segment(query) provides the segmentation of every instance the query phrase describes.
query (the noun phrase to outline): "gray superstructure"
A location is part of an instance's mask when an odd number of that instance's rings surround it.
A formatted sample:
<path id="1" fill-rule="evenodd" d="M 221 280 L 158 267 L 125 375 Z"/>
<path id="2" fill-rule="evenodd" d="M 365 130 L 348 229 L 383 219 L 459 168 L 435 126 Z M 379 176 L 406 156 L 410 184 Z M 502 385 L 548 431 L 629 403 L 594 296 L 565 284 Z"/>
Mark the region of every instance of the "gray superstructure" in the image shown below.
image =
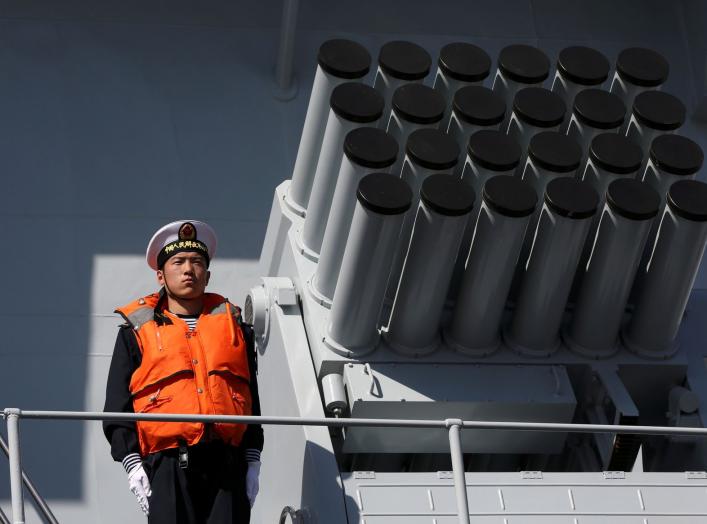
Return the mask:
<path id="1" fill-rule="evenodd" d="M 3 408 L 100 410 L 118 319 L 113 309 L 157 288 L 142 258 L 148 234 L 161 224 L 186 215 L 206 219 L 219 231 L 221 246 L 210 288 L 243 305 L 250 288 L 258 332 L 263 412 L 271 415 L 334 416 L 327 404 L 343 416 L 393 418 L 450 418 L 702 427 L 707 393 L 704 357 L 707 274 L 701 264 L 678 332 L 678 351 L 656 360 L 622 349 L 600 360 L 561 348 L 546 358 L 523 357 L 503 346 L 485 357 L 453 350 L 443 343 L 432 353 L 412 357 L 390 349 L 384 336 L 367 356 L 352 358 L 332 351 L 323 339 L 331 310 L 315 299 L 306 286 L 317 264 L 301 252 L 302 209 L 288 208 L 287 196 L 322 41 L 334 38 L 352 39 L 367 49 L 374 63 L 361 82 L 373 86 L 378 52 L 387 41 L 406 40 L 423 47 L 433 59 L 429 75 L 420 83 L 432 88 L 440 49 L 451 42 L 472 42 L 491 56 L 491 74 L 480 83 L 491 89 L 500 50 L 510 44 L 526 43 L 543 51 L 550 60 L 550 73 L 541 86 L 550 90 L 560 49 L 577 44 L 598 49 L 613 66 L 607 81 L 596 87 L 607 91 L 615 80 L 614 65 L 620 50 L 638 46 L 654 49 L 666 58 L 671 71 L 660 89 L 679 98 L 686 108 L 686 121 L 678 131 L 705 149 L 704 110 L 705 9 L 697 2 L 451 2 L 441 5 L 415 2 L 300 3 L 294 53 L 295 78 L 286 94 L 273 80 L 283 7 L 279 2 L 98 3 L 81 1 L 0 3 L 0 72 L 2 207 L 5 241 L 13 247 L 5 261 L 5 296 L 0 315 L 8 334 L 1 347 L 0 392 Z M 693 437 L 644 437 L 464 429 L 462 434 L 471 522 L 500 524 L 703 523 L 707 517 L 707 441 Z M 276 523 L 287 505 L 310 523 L 458 523 L 446 432 L 359 427 L 344 432 L 319 427 L 267 426 L 262 483 L 252 522 Z M 22 425 L 23 465 L 61 522 L 116 524 L 141 520 L 120 465 L 113 463 L 98 423 L 27 421 Z M 9 514 L 7 475 L 0 473 L 0 506 Z M 440 325 L 448 324 L 455 304 L 449 298 Z M 28 501 L 27 523 L 43 522 Z M 512 320 L 511 304 L 502 322 Z M 383 317 L 392 304 L 382 301 Z M 703 172 L 689 174 L 704 182 Z"/>

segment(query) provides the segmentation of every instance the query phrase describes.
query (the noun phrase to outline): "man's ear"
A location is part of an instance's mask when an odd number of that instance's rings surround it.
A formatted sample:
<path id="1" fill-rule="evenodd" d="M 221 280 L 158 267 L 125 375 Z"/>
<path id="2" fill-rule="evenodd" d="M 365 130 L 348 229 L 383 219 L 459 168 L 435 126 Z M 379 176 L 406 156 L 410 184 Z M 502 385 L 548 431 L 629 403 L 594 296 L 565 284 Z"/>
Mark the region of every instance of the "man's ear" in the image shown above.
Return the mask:
<path id="1" fill-rule="evenodd" d="M 157 270 L 156 274 L 157 280 L 160 286 L 164 286 L 165 284 L 164 272 L 161 270 Z"/>
<path id="2" fill-rule="evenodd" d="M 207 271 L 206 276 L 206 285 L 208 285 L 210 278 L 210 271 Z"/>

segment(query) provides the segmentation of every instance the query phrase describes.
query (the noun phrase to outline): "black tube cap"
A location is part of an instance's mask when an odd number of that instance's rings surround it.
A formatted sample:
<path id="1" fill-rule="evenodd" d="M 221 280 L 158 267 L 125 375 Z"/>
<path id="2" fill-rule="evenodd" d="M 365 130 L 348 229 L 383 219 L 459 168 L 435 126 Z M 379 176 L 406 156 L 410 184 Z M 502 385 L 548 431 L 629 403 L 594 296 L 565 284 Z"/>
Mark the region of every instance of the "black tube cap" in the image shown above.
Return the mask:
<path id="1" fill-rule="evenodd" d="M 529 87 L 519 90 L 516 94 L 513 103 L 513 110 L 518 118 L 531 125 L 538 127 L 547 128 L 556 126 L 562 123 L 565 115 L 566 109 L 565 103 L 560 96 L 546 89 L 538 87 Z"/>
<path id="2" fill-rule="evenodd" d="M 707 221 L 707 184 L 694 180 L 681 180 L 672 184 L 668 192 L 667 203 L 675 214 L 689 220 L 696 221 Z"/>
<path id="3" fill-rule="evenodd" d="M 657 137 L 653 140 L 650 149 L 650 158 L 657 167 L 665 172 L 677 175 L 693 175 L 701 169 L 704 159 L 704 155 L 700 146 L 689 138 L 683 136 L 672 134 L 665 134 Z"/>
<path id="4" fill-rule="evenodd" d="M 406 145 L 406 152 L 414 163 L 422 167 L 434 170 L 440 170 L 452 168 L 457 164 L 460 152 L 459 147 L 454 139 L 450 136 L 437 129 L 429 128 L 423 128 L 412 132 L 408 137 Z"/>
<path id="5" fill-rule="evenodd" d="M 448 174 L 439 173 L 428 176 L 422 184 L 420 191 L 420 197 L 427 207 L 440 214 L 446 216 L 459 216 L 467 214 L 473 209 L 475 198 L 475 194 L 472 188 L 465 182 Z"/>
<path id="6" fill-rule="evenodd" d="M 488 179 L 483 186 L 483 200 L 490 208 L 502 215 L 510 217 L 524 217 L 532 214 L 535 210 L 537 203 L 537 195 L 533 187 L 528 183 L 521 180 L 517 177 L 509 175 L 497 175 Z"/>
<path id="7" fill-rule="evenodd" d="M 569 177 L 560 177 L 552 180 L 547 184 L 544 197 L 545 202 L 551 210 L 561 216 L 573 219 L 583 219 L 591 217 L 595 214 L 599 201 L 599 197 L 595 189 L 587 182 L 582 181 Z"/>
<path id="8" fill-rule="evenodd" d="M 410 83 L 399 87 L 395 91 L 392 98 L 392 105 L 397 114 L 402 118 L 410 122 L 421 124 L 430 124 L 438 122 L 442 119 L 445 109 L 445 101 L 441 94 L 432 88 L 421 84 L 414 83 Z"/>
<path id="9" fill-rule="evenodd" d="M 384 100 L 382 95 L 375 89 L 359 82 L 346 82 L 335 87 L 332 92 L 330 99 L 330 108 L 340 117 L 351 122 L 364 123 L 369 123 L 378 120 L 382 115 L 384 107 Z"/>
<path id="10" fill-rule="evenodd" d="M 592 141 L 589 150 L 589 155 L 592 161 L 600 168 L 615 174 L 631 174 L 636 172 L 641 166 L 643 159 L 643 153 L 640 147 L 624 136 L 614 133 L 603 133 L 596 136 Z"/>
<path id="11" fill-rule="evenodd" d="M 528 152 L 533 161 L 540 167 L 547 170 L 560 173 L 565 173 L 574 171 L 579 167 L 582 156 L 582 150 L 575 140 L 561 133 L 552 131 L 545 131 L 536 134 L 530 139 Z"/>
<path id="12" fill-rule="evenodd" d="M 384 168 L 390 166 L 396 161 L 398 153 L 398 145 L 395 139 L 388 133 L 380 129 L 369 127 L 362 127 L 350 131 L 346 136 L 344 140 L 344 152 L 350 161 L 361 166 L 371 168 Z"/>
<path id="13" fill-rule="evenodd" d="M 560 52 L 557 64 L 557 68 L 561 75 L 568 80 L 574 83 L 587 86 L 598 85 L 604 82 L 608 77 L 610 66 L 608 59 L 600 52 L 592 48 L 581 46 L 572 46 L 564 49 Z"/>
<path id="14" fill-rule="evenodd" d="M 343 39 L 333 39 L 324 42 L 320 47 L 318 55 L 318 62 L 321 68 L 326 72 L 332 75 L 340 78 L 353 79 L 360 78 L 366 75 L 370 69 L 371 57 L 367 50 L 362 46 L 354 41 Z"/>
<path id="15" fill-rule="evenodd" d="M 490 74 L 491 61 L 489 55 L 481 48 L 472 44 L 460 42 L 456 42 L 445 45 L 441 50 L 438 61 L 438 65 L 445 75 L 457 80 L 467 82 L 478 82 L 484 80 Z"/>
<path id="16" fill-rule="evenodd" d="M 417 44 L 407 41 L 392 41 L 383 45 L 379 54 L 378 61 L 381 68 L 384 72 L 395 78 L 406 80 L 417 80 L 425 78 L 428 74 L 431 66 L 431 58 L 428 52 Z"/>
<path id="17" fill-rule="evenodd" d="M 490 89 L 482 86 L 466 86 L 457 90 L 453 98 L 453 109 L 459 119 L 472 124 L 480 126 L 491 126 L 501 123 L 505 116 L 506 109 L 504 100 Z"/>
<path id="18" fill-rule="evenodd" d="M 521 83 L 532 84 L 538 83 L 544 81 L 549 75 L 550 62 L 544 52 L 537 48 L 528 45 L 518 44 L 507 46 L 501 50 L 498 61 L 499 68 L 506 77 L 510 79 Z"/>
<path id="19" fill-rule="evenodd" d="M 622 78 L 635 85 L 646 87 L 656 87 L 664 83 L 668 76 L 669 72 L 669 65 L 663 56 L 653 50 L 635 47 L 622 50 L 617 59 L 616 65 L 617 71 Z"/>
<path id="20" fill-rule="evenodd" d="M 632 178 L 624 178 L 612 181 L 609 185 L 606 194 L 606 200 L 611 209 L 619 215 L 632 220 L 647 220 L 656 216 L 660 208 L 661 200 L 656 190 L 649 185 Z"/>
<path id="21" fill-rule="evenodd" d="M 594 128 L 601 129 L 611 129 L 616 128 L 622 125 L 624 121 L 626 113 L 626 107 L 622 100 L 616 95 L 606 91 L 592 88 L 583 90 L 576 95 L 574 101 L 574 113 L 580 121 Z"/>
<path id="22" fill-rule="evenodd" d="M 385 173 L 373 173 L 363 177 L 359 183 L 357 191 L 357 199 L 365 208 L 373 212 L 383 215 L 397 215 L 405 212 L 410 208 L 412 201 L 412 192 L 408 183 L 402 180 L 400 177 Z"/>
<path id="23" fill-rule="evenodd" d="M 672 95 L 661 91 L 645 91 L 635 97 L 633 105 L 633 113 L 640 122 L 651 128 L 661 130 L 674 130 L 678 128 L 685 122 L 686 112 L 685 106 L 679 99 Z"/>
<path id="24" fill-rule="evenodd" d="M 494 171 L 509 171 L 516 168 L 520 162 L 521 150 L 517 142 L 506 134 L 496 130 L 481 130 L 471 135 L 467 147 L 467 152 L 471 159 L 482 167 Z"/>

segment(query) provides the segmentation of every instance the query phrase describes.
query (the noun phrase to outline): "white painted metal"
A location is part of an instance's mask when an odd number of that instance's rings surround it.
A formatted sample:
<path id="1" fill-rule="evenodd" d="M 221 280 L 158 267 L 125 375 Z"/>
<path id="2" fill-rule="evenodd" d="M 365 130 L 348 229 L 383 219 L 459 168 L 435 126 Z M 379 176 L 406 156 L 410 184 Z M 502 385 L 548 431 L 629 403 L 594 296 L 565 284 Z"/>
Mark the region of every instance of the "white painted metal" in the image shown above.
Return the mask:
<path id="1" fill-rule="evenodd" d="M 469 524 L 469 512 L 464 471 L 464 465 L 460 435 L 461 420 L 454 421 L 450 419 L 449 430 L 449 440 L 452 459 L 452 463 L 457 505 L 457 512 L 460 524 Z"/>
<path id="2" fill-rule="evenodd" d="M 441 173 L 450 173 L 451 169 L 435 170 L 417 164 L 409 155 L 405 155 L 401 174 L 401 178 L 408 183 L 412 191 L 413 198 L 411 208 L 404 216 L 398 243 L 395 252 L 388 283 L 386 287 L 386 299 L 391 302 L 394 299 L 402 271 L 405 258 L 409 246 L 418 207 L 420 200 L 420 189 L 424 180 L 432 174 Z"/>
<path id="3" fill-rule="evenodd" d="M 552 170 L 540 165 L 532 156 L 528 155 L 522 170 L 521 179 L 531 185 L 535 190 L 537 195 L 540 197 L 544 195 L 547 184 L 552 180 L 559 177 L 576 177 L 577 170 L 560 172 Z"/>
<path id="4" fill-rule="evenodd" d="M 602 129 L 590 126 L 590 125 L 581 121 L 572 111 L 569 121 L 566 134 L 578 142 L 582 150 L 583 154 L 581 165 L 583 166 L 589 154 L 589 148 L 594 137 L 603 133 L 618 133 L 620 128 L 619 127 L 608 129 Z M 567 106 L 571 108 L 573 106 Z"/>
<path id="5" fill-rule="evenodd" d="M 676 337 L 707 241 L 707 222 L 699 222 L 686 219 L 676 214 L 670 205 L 665 205 L 658 231 L 647 266 L 641 267 L 637 276 L 638 292 L 632 317 L 622 334 L 623 341 L 629 349 L 649 358 L 664 358 L 678 350 Z"/>
<path id="6" fill-rule="evenodd" d="M 343 119 L 332 110 L 330 110 L 323 139 L 319 160 L 317 164 L 303 229 L 301 233 L 301 240 L 306 254 L 314 260 L 318 258 L 331 208 L 338 175 L 344 156 L 343 149 L 344 139 L 347 133 L 362 124 Z"/>
<path id="7" fill-rule="evenodd" d="M 445 123 L 451 118 L 453 99 L 457 90 L 463 87 L 473 85 L 483 85 L 483 80 L 472 82 L 452 78 L 448 75 L 438 66 L 433 84 L 433 88 L 439 92 L 443 96 L 446 103 L 446 109 L 442 121 Z"/>
<path id="8" fill-rule="evenodd" d="M 24 486 L 32 497 L 34 502 L 41 513 L 43 518 L 50 524 L 58 524 L 58 522 L 48 505 L 46 501 L 39 492 L 34 484 L 26 473 L 22 470 L 22 481 Z M 9 460 L 9 448 L 3 437 L 0 435 L 0 448 Z M 11 524 L 2 510 L 0 510 L 0 521 L 4 524 Z"/>
<path id="9" fill-rule="evenodd" d="M 656 90 L 661 91 L 662 85 L 649 87 L 636 85 L 627 81 L 626 79 L 622 78 L 618 71 L 615 71 L 610 88 L 610 92 L 620 97 L 629 110 L 632 108 L 635 97 L 645 91 L 652 90 Z M 622 126 L 621 132 L 624 132 L 628 126 L 628 122 Z"/>
<path id="10" fill-rule="evenodd" d="M 639 172 L 638 170 L 633 173 L 616 173 L 609 171 L 596 163 L 590 156 L 584 166 L 580 179 L 589 183 L 593 186 L 599 197 L 600 205 L 606 200 L 606 190 L 611 182 L 624 178 L 636 178 Z"/>
<path id="11" fill-rule="evenodd" d="M 379 335 L 377 326 L 393 257 L 404 214 L 382 215 L 366 208 L 360 202 L 356 202 L 348 238 L 334 295 L 325 343 L 335 351 L 351 357 L 364 355 L 375 349 Z"/>
<path id="12" fill-rule="evenodd" d="M 465 168 L 466 162 L 461 160 L 467 156 L 466 152 L 470 136 L 478 131 L 486 129 L 495 130 L 499 129 L 499 124 L 488 126 L 482 126 L 470 123 L 458 117 L 456 111 L 452 110 L 449 118 L 449 122 L 447 126 L 446 132 L 456 140 L 461 152 L 459 161 L 453 172 L 454 175 L 461 177 Z"/>
<path id="13" fill-rule="evenodd" d="M 327 411 L 338 415 L 342 413 L 348 405 L 344 388 L 343 377 L 340 373 L 331 373 L 321 378 L 322 390 L 322 395 L 324 399 L 324 404 Z"/>
<path id="14" fill-rule="evenodd" d="M 505 342 L 515 350 L 530 356 L 546 356 L 557 350 L 560 344 L 559 330 L 570 289 L 581 253 L 591 222 L 591 218 L 576 219 L 559 216 L 545 203 L 542 208 L 528 260 L 522 271 L 520 285 L 516 307 L 509 329 L 504 333 Z"/>
<path id="15" fill-rule="evenodd" d="M 565 341 L 571 349 L 591 358 L 605 357 L 619 350 L 618 340 L 619 332 L 631 288 L 653 219 L 643 220 L 629 219 L 618 214 L 609 204 L 605 204 L 601 216 L 598 228 L 594 239 L 590 257 L 586 268 L 579 267 L 581 283 L 570 327 L 565 337 Z"/>
<path id="16" fill-rule="evenodd" d="M 658 167 L 649 156 L 645 169 L 639 179 L 643 182 L 647 183 L 657 191 L 661 199 L 662 204 L 665 204 L 668 191 L 673 183 L 680 180 L 694 180 L 698 174 L 697 172 L 689 175 L 683 174 L 679 174 L 670 173 Z"/>
<path id="17" fill-rule="evenodd" d="M 665 473 L 658 480 L 649 474 L 628 472 L 621 478 L 607 478 L 601 472 L 582 474 L 553 473 L 543 472 L 540 476 L 524 475 L 530 472 L 495 472 L 473 473 L 466 472 L 465 482 L 471 522 L 489 524 L 599 524 L 610 522 L 620 524 L 696 524 L 707 518 L 707 504 L 704 494 L 707 484 L 704 479 L 687 479 L 681 473 Z M 410 473 L 376 472 L 376 479 L 357 479 L 354 474 L 345 473 L 341 476 L 346 493 L 359 493 L 355 503 L 347 507 L 349 521 L 382 524 L 395 523 L 429 524 L 435 521 L 439 524 L 456 524 L 458 520 L 455 487 L 445 472 Z M 430 510 L 428 491 L 435 502 L 435 508 Z"/>
<path id="18" fill-rule="evenodd" d="M 573 107 L 575 96 L 581 91 L 588 88 L 594 88 L 599 86 L 589 86 L 576 83 L 564 77 L 559 70 L 556 70 L 551 87 L 551 91 L 559 95 L 562 99 L 568 109 L 564 120 L 560 126 L 562 130 L 566 129 L 570 124 L 571 126 L 570 120 L 572 116 L 571 108 Z"/>
<path id="19" fill-rule="evenodd" d="M 519 145 L 521 149 L 521 161 L 516 172 L 519 176 L 521 174 L 527 155 L 528 146 L 533 136 L 540 132 L 547 131 L 553 131 L 558 132 L 562 128 L 560 124 L 549 127 L 539 127 L 524 121 L 518 117 L 515 111 L 513 111 L 510 118 L 506 132 L 508 136 L 514 139 Z"/>
<path id="20" fill-rule="evenodd" d="M 440 121 L 428 124 L 422 124 L 409 121 L 402 117 L 393 109 L 390 116 L 387 127 L 387 131 L 401 146 L 407 143 L 408 138 L 410 134 L 419 129 L 429 128 L 436 129 L 440 126 Z M 401 153 L 397 160 L 390 168 L 389 172 L 395 175 L 402 175 L 402 167 L 405 156 Z"/>
<path id="21" fill-rule="evenodd" d="M 296 160 L 292 176 L 292 180 L 287 197 L 287 202 L 298 215 L 304 216 L 307 208 L 319 157 L 329 112 L 329 98 L 334 88 L 338 85 L 347 81 L 355 81 L 355 79 L 346 79 L 337 77 L 324 71 L 321 66 L 318 66 L 315 76 Z"/>
<path id="22" fill-rule="evenodd" d="M 385 335 L 387 341 L 397 351 L 408 356 L 416 356 L 434 351 L 439 345 L 439 326 L 456 257 L 469 217 L 469 213 L 458 216 L 445 216 L 429 207 L 424 201 L 420 200 L 406 253 L 403 258 L 404 264 L 396 289 L 392 311 Z M 391 281 L 394 277 L 397 283 L 396 273 L 391 272 Z"/>
<path id="23" fill-rule="evenodd" d="M 465 267 L 450 326 L 445 333 L 445 341 L 457 351 L 471 355 L 484 356 L 499 348 L 501 320 L 530 216 L 520 217 L 509 217 L 501 214 L 482 202 L 480 211 L 475 224 L 473 238 L 469 252 L 464 257 Z"/>
<path id="24" fill-rule="evenodd" d="M 20 424 L 21 411 L 18 409 L 4 409 L 4 417 L 7 422 L 7 428 L 9 455 L 10 483 L 12 507 L 12 518 L 14 524 L 25 524 L 24 496 L 23 495 L 22 472 L 20 440 Z"/>
<path id="25" fill-rule="evenodd" d="M 631 113 L 624 136 L 626 136 L 642 149 L 644 156 L 643 166 L 645 166 L 649 158 L 649 149 L 654 138 L 664 134 L 672 134 L 677 130 L 667 130 L 651 128 L 645 123 L 640 121 L 636 118 L 635 114 Z"/>
<path id="26" fill-rule="evenodd" d="M 530 84 L 522 83 L 509 78 L 499 69 L 497 68 L 492 87 L 492 90 L 503 98 L 507 111 L 506 117 L 501 123 L 499 128 L 504 131 L 508 129 L 508 125 L 510 121 L 515 96 L 518 91 L 527 87 L 542 87 L 544 82 Z"/>
<path id="27" fill-rule="evenodd" d="M 335 292 L 356 203 L 356 188 L 363 177 L 374 170 L 357 164 L 344 155 L 336 182 L 336 186 L 324 235 L 318 265 L 310 289 L 318 299 L 325 303 L 330 304 Z M 375 172 L 389 172 L 389 168 L 375 168 Z"/>
<path id="28" fill-rule="evenodd" d="M 414 80 L 404 79 L 394 77 L 383 70 L 379 64 L 374 81 L 373 87 L 383 95 L 385 104 L 382 117 L 379 123 L 379 127 L 383 129 L 389 129 L 389 123 L 392 116 L 392 98 L 394 93 L 397 88 L 409 83 L 423 83 L 424 79 L 418 79 Z"/>
<path id="29" fill-rule="evenodd" d="M 481 365 L 471 363 L 427 365 L 422 375 L 418 359 L 401 357 L 396 363 L 349 363 L 343 366 L 343 373 L 352 419 L 381 419 L 382 425 L 352 425 L 348 427 L 343 445 L 344 453 L 448 453 L 448 436 L 434 427 L 394 427 L 395 420 L 404 420 L 413 414 L 417 420 L 442 420 L 448 418 L 460 418 L 474 423 L 463 427 L 461 438 L 465 453 L 553 453 L 562 451 L 566 437 L 563 431 L 510 432 L 503 421 L 541 422 L 561 425 L 571 421 L 577 404 L 565 366 L 532 365 L 533 380 L 526 380 L 528 370 L 525 366 Z M 484 421 L 497 421 L 499 426 L 484 426 Z M 526 388 L 513 387 L 519 381 L 523 382 Z M 429 387 L 431 378 L 435 380 L 435 387 Z"/>

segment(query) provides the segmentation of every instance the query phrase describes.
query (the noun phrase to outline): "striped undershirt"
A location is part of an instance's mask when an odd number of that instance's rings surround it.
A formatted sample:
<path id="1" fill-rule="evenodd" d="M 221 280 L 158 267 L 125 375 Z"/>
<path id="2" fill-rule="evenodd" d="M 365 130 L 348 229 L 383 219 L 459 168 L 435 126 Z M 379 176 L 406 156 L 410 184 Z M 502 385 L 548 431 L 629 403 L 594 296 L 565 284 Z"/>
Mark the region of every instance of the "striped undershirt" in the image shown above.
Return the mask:
<path id="1" fill-rule="evenodd" d="M 142 463 L 141 456 L 137 453 L 130 453 L 121 461 L 127 473 L 130 474 L 133 469 Z M 245 450 L 245 457 L 247 462 L 259 462 L 261 457 L 261 451 L 255 448 L 249 448 Z M 186 322 L 190 331 L 194 330 L 196 326 L 198 318 L 198 315 L 176 315 Z"/>
<path id="2" fill-rule="evenodd" d="M 194 330 L 196 326 L 198 318 L 198 315 L 184 315 L 178 314 L 177 316 L 181 319 L 185 321 L 185 322 L 188 326 L 190 331 Z"/>

